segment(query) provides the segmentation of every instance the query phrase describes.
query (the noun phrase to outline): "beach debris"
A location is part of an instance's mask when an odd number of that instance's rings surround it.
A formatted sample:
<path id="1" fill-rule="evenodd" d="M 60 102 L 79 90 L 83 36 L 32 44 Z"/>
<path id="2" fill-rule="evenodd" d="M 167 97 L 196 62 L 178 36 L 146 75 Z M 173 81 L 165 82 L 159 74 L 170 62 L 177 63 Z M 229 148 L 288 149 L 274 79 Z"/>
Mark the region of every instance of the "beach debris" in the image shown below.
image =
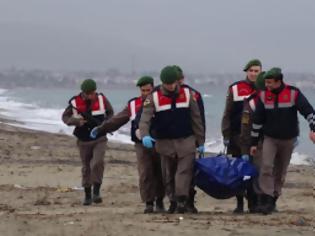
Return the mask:
<path id="1" fill-rule="evenodd" d="M 38 150 L 42 148 L 39 146 L 31 146 L 30 148 L 33 150 Z"/>
<path id="2" fill-rule="evenodd" d="M 300 216 L 296 218 L 291 221 L 292 224 L 298 226 L 308 226 L 309 224 L 307 223 L 307 219 L 305 217 L 301 216 Z"/>
<path id="3" fill-rule="evenodd" d="M 78 191 L 82 191 L 85 189 L 83 187 L 79 186 L 76 186 L 72 187 L 73 190 Z"/>
<path id="4" fill-rule="evenodd" d="M 22 186 L 18 184 L 14 184 L 14 186 L 13 184 L 14 188 L 21 189 L 27 189 L 27 188 Z"/>
<path id="5" fill-rule="evenodd" d="M 56 192 L 66 193 L 67 192 L 79 191 L 83 191 L 84 189 L 84 188 L 79 186 L 75 186 L 73 187 L 58 187 L 56 190 Z"/>
<path id="6" fill-rule="evenodd" d="M 297 220 L 296 224 L 299 226 L 304 226 L 306 222 L 305 221 L 303 217 L 301 217 Z"/>
<path id="7" fill-rule="evenodd" d="M 73 192 L 74 190 L 72 188 L 68 187 L 60 187 L 56 189 L 56 192 L 64 193 L 67 192 Z"/>
<path id="8" fill-rule="evenodd" d="M 64 225 L 73 225 L 75 223 L 72 221 L 68 221 L 70 222 L 65 222 Z"/>
<path id="9" fill-rule="evenodd" d="M 34 206 L 44 206 L 51 205 L 51 202 L 48 201 L 46 196 L 42 197 L 44 198 L 35 201 Z"/>

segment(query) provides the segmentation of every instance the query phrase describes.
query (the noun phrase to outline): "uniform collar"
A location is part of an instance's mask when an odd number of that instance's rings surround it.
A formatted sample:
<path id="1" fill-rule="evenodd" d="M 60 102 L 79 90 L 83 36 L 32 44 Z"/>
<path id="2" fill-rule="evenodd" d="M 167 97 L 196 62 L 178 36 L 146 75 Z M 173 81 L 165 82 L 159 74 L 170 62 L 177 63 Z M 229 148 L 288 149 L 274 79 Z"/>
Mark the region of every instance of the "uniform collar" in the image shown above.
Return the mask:
<path id="1" fill-rule="evenodd" d="M 285 84 L 282 82 L 279 88 L 272 90 L 271 92 L 275 94 L 278 94 L 285 88 Z"/>
<path id="2" fill-rule="evenodd" d="M 173 96 L 178 94 L 179 92 L 179 86 L 176 86 L 176 88 L 174 92 L 171 92 L 167 91 L 161 84 L 161 91 L 164 96 L 172 97 Z"/>
<path id="3" fill-rule="evenodd" d="M 255 82 L 250 81 L 246 76 L 246 79 L 244 81 L 252 87 L 255 88 Z"/>

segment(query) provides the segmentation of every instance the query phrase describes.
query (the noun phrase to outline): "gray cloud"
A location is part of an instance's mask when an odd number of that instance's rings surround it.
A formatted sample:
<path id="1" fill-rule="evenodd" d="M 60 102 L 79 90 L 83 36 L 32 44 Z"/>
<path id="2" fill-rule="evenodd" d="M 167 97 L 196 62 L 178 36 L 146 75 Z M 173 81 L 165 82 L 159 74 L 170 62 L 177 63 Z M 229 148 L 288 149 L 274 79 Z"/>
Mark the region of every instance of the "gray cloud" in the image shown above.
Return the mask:
<path id="1" fill-rule="evenodd" d="M 93 0 L 30 0 L 26 1 L 6 0 L 0 2 L 0 68 L 5 68 L 13 65 L 24 68 L 42 68 L 64 70 L 103 70 L 113 67 L 119 68 L 124 71 L 130 71 L 133 67 L 137 70 L 158 70 L 166 64 L 180 64 L 186 71 L 203 73 L 212 72 L 238 72 L 247 60 L 254 57 L 261 58 L 265 66 L 269 67 L 274 65 L 283 67 L 285 71 L 302 72 L 315 72 L 314 54 L 315 30 L 315 21 L 314 16 L 315 2 L 311 0 L 267 0 L 263 1 L 251 0 L 228 1 L 200 0 L 195 1 L 181 0 L 135 0 L 131 1 L 113 0 L 109 1 Z"/>

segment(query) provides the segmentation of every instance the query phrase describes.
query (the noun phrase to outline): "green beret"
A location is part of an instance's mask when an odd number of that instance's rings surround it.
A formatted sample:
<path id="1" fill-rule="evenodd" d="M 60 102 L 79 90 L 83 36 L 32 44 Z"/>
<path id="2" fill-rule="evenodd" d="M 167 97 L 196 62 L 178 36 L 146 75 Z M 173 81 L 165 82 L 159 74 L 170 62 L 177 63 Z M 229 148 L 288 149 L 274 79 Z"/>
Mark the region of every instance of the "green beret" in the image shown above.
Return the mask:
<path id="1" fill-rule="evenodd" d="M 255 83 L 255 87 L 259 90 L 264 90 L 265 88 L 264 74 L 267 72 L 263 71 L 257 76 Z"/>
<path id="2" fill-rule="evenodd" d="M 96 82 L 92 79 L 87 79 L 83 81 L 81 85 L 81 90 L 86 93 L 89 93 L 95 91 L 97 89 Z"/>
<path id="3" fill-rule="evenodd" d="M 268 71 L 265 73 L 264 78 L 265 79 L 270 79 L 272 78 L 278 80 L 282 80 L 282 76 L 283 77 L 281 68 L 275 67 L 273 68 L 272 68 Z"/>
<path id="4" fill-rule="evenodd" d="M 160 74 L 160 78 L 162 82 L 162 83 L 167 84 L 171 84 L 177 81 L 179 76 L 178 74 L 178 70 L 173 66 L 167 66 L 162 69 Z"/>
<path id="5" fill-rule="evenodd" d="M 142 76 L 144 77 L 139 78 L 136 85 L 139 87 L 149 84 L 153 84 L 152 85 L 154 84 L 154 79 L 152 77 L 148 76 Z"/>
<path id="6" fill-rule="evenodd" d="M 262 64 L 260 60 L 258 59 L 253 59 L 249 61 L 246 65 L 243 70 L 244 71 L 246 72 L 250 67 L 254 66 L 258 66 L 262 67 Z"/>
<path id="7" fill-rule="evenodd" d="M 180 80 L 184 78 L 183 70 L 177 65 L 173 65 L 173 66 L 178 72 L 178 80 Z"/>

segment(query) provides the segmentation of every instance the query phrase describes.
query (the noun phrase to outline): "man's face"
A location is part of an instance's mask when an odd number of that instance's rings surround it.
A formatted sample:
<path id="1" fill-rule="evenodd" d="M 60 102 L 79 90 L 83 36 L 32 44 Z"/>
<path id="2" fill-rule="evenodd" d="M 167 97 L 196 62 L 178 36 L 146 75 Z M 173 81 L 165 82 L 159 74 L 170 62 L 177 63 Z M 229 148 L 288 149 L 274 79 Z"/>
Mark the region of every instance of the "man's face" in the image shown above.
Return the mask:
<path id="1" fill-rule="evenodd" d="M 261 67 L 259 66 L 252 66 L 245 72 L 247 73 L 247 77 L 251 82 L 255 82 L 258 75 L 261 71 Z"/>
<path id="2" fill-rule="evenodd" d="M 153 91 L 153 87 L 152 84 L 147 84 L 140 87 L 140 92 L 142 97 L 146 97 Z"/>
<path id="3" fill-rule="evenodd" d="M 88 93 L 84 92 L 83 91 L 83 96 L 85 100 L 91 100 L 92 101 L 96 99 L 96 91 L 93 91 Z"/>
<path id="4" fill-rule="evenodd" d="M 174 92 L 175 91 L 178 84 L 178 81 L 175 82 L 171 84 L 162 84 L 162 85 L 166 90 L 170 92 Z"/>
<path id="5" fill-rule="evenodd" d="M 265 79 L 265 86 L 267 90 L 271 91 L 276 89 L 280 87 L 281 86 L 281 82 L 280 80 L 276 80 L 272 78 L 268 79 Z"/>

